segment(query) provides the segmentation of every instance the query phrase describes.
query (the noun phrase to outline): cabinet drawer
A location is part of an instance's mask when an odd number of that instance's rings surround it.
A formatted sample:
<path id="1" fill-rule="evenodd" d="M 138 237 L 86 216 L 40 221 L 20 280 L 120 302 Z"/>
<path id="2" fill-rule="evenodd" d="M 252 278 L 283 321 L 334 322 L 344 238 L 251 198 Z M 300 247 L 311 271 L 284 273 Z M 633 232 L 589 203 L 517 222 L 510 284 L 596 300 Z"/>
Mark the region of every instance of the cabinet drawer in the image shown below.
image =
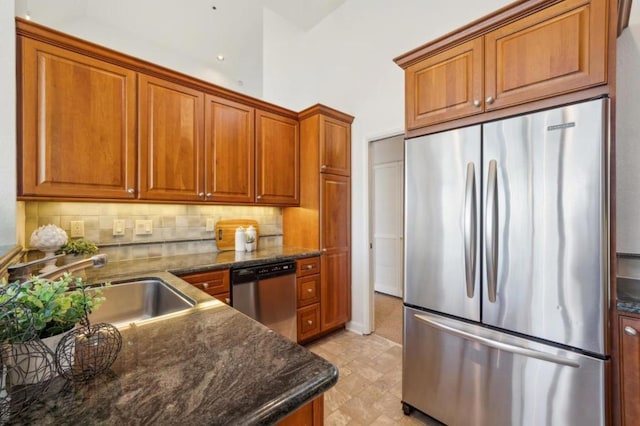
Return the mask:
<path id="1" fill-rule="evenodd" d="M 297 279 L 297 306 L 301 307 L 320 302 L 320 274 L 310 276 Z"/>
<path id="2" fill-rule="evenodd" d="M 231 303 L 230 297 L 230 292 L 225 293 L 213 294 L 212 295 L 212 296 L 226 304 L 230 305 Z"/>
<path id="3" fill-rule="evenodd" d="M 298 343 L 316 335 L 320 332 L 320 308 L 319 304 L 314 304 L 297 310 L 297 337 Z"/>
<path id="4" fill-rule="evenodd" d="M 181 276 L 181 278 L 203 291 L 211 295 L 218 295 L 224 293 L 229 293 L 230 291 L 229 269 L 222 269 L 224 270 L 211 271 L 200 273 L 185 275 Z"/>
<path id="5" fill-rule="evenodd" d="M 297 262 L 297 276 L 299 277 L 317 274 L 320 272 L 320 261 L 319 257 L 311 257 L 309 258 L 299 259 L 295 262 Z"/>

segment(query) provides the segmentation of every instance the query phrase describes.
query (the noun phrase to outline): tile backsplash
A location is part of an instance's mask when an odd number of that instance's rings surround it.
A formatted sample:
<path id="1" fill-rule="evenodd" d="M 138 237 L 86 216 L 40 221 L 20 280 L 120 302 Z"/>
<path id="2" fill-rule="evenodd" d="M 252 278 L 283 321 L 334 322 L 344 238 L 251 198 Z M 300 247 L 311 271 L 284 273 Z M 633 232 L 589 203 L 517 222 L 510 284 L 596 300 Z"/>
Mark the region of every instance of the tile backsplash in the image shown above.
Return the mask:
<path id="1" fill-rule="evenodd" d="M 85 239 L 92 241 L 101 247 L 101 251 L 113 251 L 117 247 L 118 257 L 123 259 L 132 258 L 151 257 L 181 253 L 195 253 L 216 250 L 213 231 L 205 231 L 208 217 L 217 221 L 221 219 L 254 219 L 260 224 L 260 247 L 282 245 L 282 209 L 277 207 L 154 204 L 47 202 L 29 202 L 24 205 L 24 240 L 21 244 L 28 248 L 31 233 L 40 226 L 48 224 L 55 224 L 70 234 L 70 221 L 84 220 Z M 135 220 L 151 220 L 153 228 L 152 235 L 135 235 L 134 228 Z M 125 235 L 113 236 L 113 222 L 117 219 L 125 221 Z"/>

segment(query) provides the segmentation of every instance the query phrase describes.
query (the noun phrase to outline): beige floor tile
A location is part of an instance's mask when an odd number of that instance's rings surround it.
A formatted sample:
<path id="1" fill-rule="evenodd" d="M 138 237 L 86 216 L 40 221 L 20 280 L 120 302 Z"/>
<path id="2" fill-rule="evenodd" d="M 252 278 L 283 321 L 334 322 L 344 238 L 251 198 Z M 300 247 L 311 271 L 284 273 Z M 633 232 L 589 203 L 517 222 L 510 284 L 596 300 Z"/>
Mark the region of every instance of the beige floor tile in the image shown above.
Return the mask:
<path id="1" fill-rule="evenodd" d="M 338 410 L 325 417 L 325 426 L 340 426 L 353 425 L 352 420 L 349 416 L 339 410 Z"/>
<path id="2" fill-rule="evenodd" d="M 376 334 L 364 336 L 342 330 L 332 334 L 307 346 L 312 351 L 328 360 L 339 368 L 338 383 L 325 394 L 325 424 L 329 426 L 410 425 L 423 425 L 436 426 L 441 424 L 417 411 L 406 417 L 402 410 L 402 347 L 397 343 Z"/>

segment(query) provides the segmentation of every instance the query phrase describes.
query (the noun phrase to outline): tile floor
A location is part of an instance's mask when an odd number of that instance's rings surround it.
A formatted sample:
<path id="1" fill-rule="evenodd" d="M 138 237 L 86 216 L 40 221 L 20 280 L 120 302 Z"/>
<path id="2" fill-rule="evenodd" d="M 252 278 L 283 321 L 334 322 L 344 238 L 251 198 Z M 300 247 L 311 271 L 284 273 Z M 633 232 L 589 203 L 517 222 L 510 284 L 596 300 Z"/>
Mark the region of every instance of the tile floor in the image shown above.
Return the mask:
<path id="1" fill-rule="evenodd" d="M 402 390 L 401 386 L 402 374 L 402 345 L 375 334 L 364 336 L 342 330 L 306 346 L 310 350 L 328 360 L 339 368 L 339 382 L 325 394 L 325 426 L 392 425 L 440 425 L 439 423 L 415 411 L 410 417 L 403 414 L 401 400 Z"/>

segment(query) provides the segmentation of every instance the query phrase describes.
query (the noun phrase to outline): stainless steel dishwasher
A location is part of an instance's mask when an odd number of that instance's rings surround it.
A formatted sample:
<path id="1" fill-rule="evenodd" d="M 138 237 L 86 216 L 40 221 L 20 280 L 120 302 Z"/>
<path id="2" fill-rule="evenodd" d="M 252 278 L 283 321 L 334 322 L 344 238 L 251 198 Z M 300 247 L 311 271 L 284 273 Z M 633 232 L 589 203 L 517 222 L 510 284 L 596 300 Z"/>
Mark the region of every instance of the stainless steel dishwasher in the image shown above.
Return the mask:
<path id="1" fill-rule="evenodd" d="M 297 341 L 296 290 L 296 261 L 284 261 L 231 270 L 231 298 L 233 307 L 293 341 Z"/>

